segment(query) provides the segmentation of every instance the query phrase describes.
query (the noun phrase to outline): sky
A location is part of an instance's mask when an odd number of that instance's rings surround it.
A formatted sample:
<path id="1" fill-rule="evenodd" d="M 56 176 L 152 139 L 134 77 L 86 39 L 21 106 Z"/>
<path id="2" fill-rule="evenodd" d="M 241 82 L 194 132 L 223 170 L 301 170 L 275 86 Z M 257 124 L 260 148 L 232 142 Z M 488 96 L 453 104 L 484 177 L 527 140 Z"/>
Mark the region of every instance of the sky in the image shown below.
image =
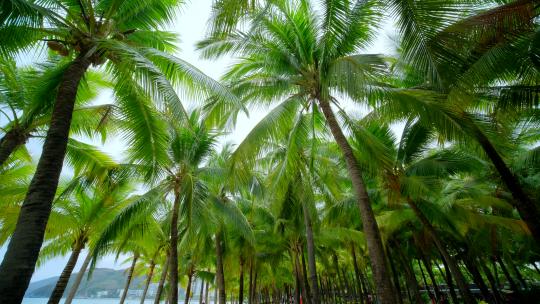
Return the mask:
<path id="1" fill-rule="evenodd" d="M 191 0 L 181 8 L 176 21 L 169 29 L 180 34 L 180 51 L 177 56 L 191 63 L 207 74 L 215 79 L 219 79 L 228 66 L 234 62 L 231 58 L 226 58 L 215 61 L 201 60 L 193 45 L 205 36 L 207 23 L 209 17 L 212 0 Z M 239 118 L 235 130 L 223 138 L 221 142 L 230 142 L 239 143 L 264 115 L 264 111 L 251 111 L 248 118 L 243 113 Z M 387 54 L 392 53 L 394 48 L 392 43 L 393 29 L 391 24 L 387 23 L 382 27 L 373 44 L 366 52 L 371 53 Z M 67 262 L 68 256 L 51 259 L 37 268 L 32 278 L 32 282 L 59 275 Z M 118 160 L 122 160 L 122 152 L 125 147 L 120 138 L 112 137 L 100 148 Z M 117 262 L 114 256 L 106 256 L 97 263 L 97 267 L 120 269 L 127 268 L 126 256 L 121 256 Z M 29 143 L 29 149 L 34 158 L 38 159 L 42 142 L 34 141 Z M 101 93 L 96 103 L 110 103 L 112 96 L 108 91 Z M 33 55 L 27 55 L 27 58 L 22 58 L 18 61 L 29 62 L 34 61 Z M 78 271 L 86 253 L 85 251 L 80 257 L 75 270 Z M 5 255 L 6 246 L 0 248 L 0 260 Z"/>

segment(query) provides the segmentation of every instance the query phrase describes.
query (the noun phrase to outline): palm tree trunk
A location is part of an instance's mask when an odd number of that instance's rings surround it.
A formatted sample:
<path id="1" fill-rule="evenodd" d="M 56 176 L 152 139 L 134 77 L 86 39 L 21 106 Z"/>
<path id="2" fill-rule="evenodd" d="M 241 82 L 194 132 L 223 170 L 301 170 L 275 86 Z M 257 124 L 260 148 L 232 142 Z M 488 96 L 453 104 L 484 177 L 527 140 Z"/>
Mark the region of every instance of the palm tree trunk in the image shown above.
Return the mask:
<path id="1" fill-rule="evenodd" d="M 254 259 L 252 256 L 250 260 L 249 280 L 248 301 L 248 304 L 252 304 L 253 298 L 253 275 Z"/>
<path id="2" fill-rule="evenodd" d="M 425 273 L 421 264 L 421 260 L 417 259 L 417 263 L 420 270 L 421 275 L 423 283 L 424 283 L 424 289 L 425 289 L 430 300 L 434 297 L 430 290 L 429 285 L 426 278 Z"/>
<path id="3" fill-rule="evenodd" d="M 84 261 L 77 275 L 69 293 L 64 304 L 71 304 L 81 283 L 85 273 L 92 258 L 92 254 L 89 252 Z"/>
<path id="4" fill-rule="evenodd" d="M 347 167 L 357 198 L 361 216 L 363 228 L 366 238 L 368 250 L 372 266 L 373 276 L 376 288 L 377 296 L 381 304 L 392 304 L 396 303 L 396 294 L 391 281 L 391 277 L 388 272 L 388 268 L 380 232 L 371 206 L 369 198 L 361 173 L 360 169 L 351 147 L 341 129 L 332 110 L 329 102 L 324 100 L 319 99 L 319 104 L 336 142 L 340 148 L 346 163 Z"/>
<path id="5" fill-rule="evenodd" d="M 216 285 L 214 289 L 214 293 L 213 302 L 214 304 L 217 303 L 218 299 L 218 295 L 217 280 L 217 276 L 215 280 L 215 285 Z"/>
<path id="6" fill-rule="evenodd" d="M 171 220 L 170 243 L 170 272 L 169 276 L 170 288 L 170 297 L 171 303 L 178 304 L 178 239 L 178 221 L 180 202 L 180 191 L 178 187 L 175 187 L 174 193 L 175 197 L 173 205 Z"/>
<path id="7" fill-rule="evenodd" d="M 253 288 L 253 303 L 256 304 L 258 303 L 257 294 L 257 284 L 258 272 L 256 268 L 254 273 Z"/>
<path id="8" fill-rule="evenodd" d="M 508 167 L 489 139 L 485 135 L 475 124 L 474 126 L 475 136 L 481 146 L 486 154 L 490 159 L 498 172 L 502 180 L 514 198 L 513 203 L 523 220 L 527 225 L 537 243 L 540 244 L 540 211 L 538 207 L 524 191 L 517 178 Z"/>
<path id="9" fill-rule="evenodd" d="M 145 285 L 142 296 L 141 295 L 141 300 L 140 304 L 144 304 L 144 303 L 149 286 L 151 282 L 151 280 L 153 276 L 155 266 L 155 262 L 152 260 L 151 259 L 150 264 L 149 271 L 147 277 Z"/>
<path id="10" fill-rule="evenodd" d="M 167 252 L 167 257 L 165 263 L 163 267 L 161 276 L 158 285 L 154 302 L 154 304 L 159 304 L 161 296 L 164 286 L 168 271 L 168 268 L 170 264 L 170 250 L 168 254 Z"/>
<path id="11" fill-rule="evenodd" d="M 341 267 L 341 269 L 343 284 L 344 292 L 343 293 L 345 297 L 345 302 L 347 302 L 347 297 L 348 299 L 350 292 L 351 294 L 351 289 L 349 283 L 346 269 L 343 267 Z"/>
<path id="12" fill-rule="evenodd" d="M 204 281 L 201 279 L 200 278 L 201 283 L 200 287 L 199 300 L 199 304 L 202 304 L 203 303 L 204 293 L 205 285 L 205 281 Z"/>
<path id="13" fill-rule="evenodd" d="M 343 292 L 344 294 L 344 288 L 342 279 L 340 273 L 338 259 L 337 255 L 333 252 L 332 257 L 333 264 L 335 271 L 335 277 L 334 279 L 336 287 L 336 291 L 338 292 L 338 296 L 342 304 L 344 297 Z"/>
<path id="14" fill-rule="evenodd" d="M 208 302 L 209 294 L 209 290 L 210 282 L 206 282 L 205 291 L 204 300 L 205 298 L 204 303 L 206 304 L 210 303 Z"/>
<path id="15" fill-rule="evenodd" d="M 405 275 L 407 280 L 407 284 L 412 294 L 412 298 L 414 299 L 415 303 L 422 303 L 422 299 L 418 282 L 409 260 L 404 260 L 403 263 L 404 263 Z"/>
<path id="16" fill-rule="evenodd" d="M 188 273 L 188 280 L 185 297 L 184 302 L 186 304 L 188 304 L 191 296 L 192 282 L 194 272 L 193 265 L 191 265 L 189 270 Z"/>
<path id="17" fill-rule="evenodd" d="M 527 284 L 515 263 L 511 260 L 513 259 L 507 259 L 507 261 L 514 273 L 521 286 L 521 288 L 526 289 L 527 289 Z"/>
<path id="18" fill-rule="evenodd" d="M 299 304 L 300 302 L 301 293 L 300 280 L 298 268 L 297 263 L 297 257 L 295 252 L 294 249 L 290 251 L 292 268 L 292 273 L 294 276 L 295 285 L 294 296 L 294 302 L 295 304 Z"/>
<path id="19" fill-rule="evenodd" d="M 310 290 L 308 275 L 305 256 L 303 248 L 301 248 L 301 258 L 302 268 L 303 280 L 306 292 L 306 296 L 305 303 L 308 304 L 313 304 L 312 301 L 311 288 Z"/>
<path id="20" fill-rule="evenodd" d="M 387 246 L 387 253 L 390 266 L 392 274 L 393 274 L 394 282 L 395 287 L 398 295 L 398 302 L 399 304 L 403 304 L 402 294 L 399 277 L 394 260 L 392 256 L 392 251 Z M 356 258 L 357 257 L 354 257 L 353 264 L 354 264 L 355 272 L 357 271 Z M 354 251 L 354 246 L 353 248 L 353 253 Z"/>
<path id="21" fill-rule="evenodd" d="M 139 254 L 137 253 L 135 253 L 133 257 L 132 263 L 130 268 L 129 268 L 127 277 L 125 285 L 119 304 L 123 304 L 125 300 L 126 299 L 130 284 L 132 280 L 133 274 L 137 260 L 138 260 Z"/>
<path id="22" fill-rule="evenodd" d="M 424 264 L 429 276 L 433 286 L 436 298 L 440 301 L 442 295 L 436 280 L 434 273 L 433 273 L 431 261 L 422 253 L 421 252 L 421 257 L 422 261 Z"/>
<path id="23" fill-rule="evenodd" d="M 357 287 L 359 291 L 360 297 L 360 303 L 363 304 L 364 296 L 364 292 L 362 286 L 362 282 L 360 270 L 359 270 L 357 258 L 355 249 L 354 244 L 352 245 L 351 246 L 351 253 L 353 261 L 353 266 L 355 274 L 356 282 L 358 286 Z"/>
<path id="24" fill-rule="evenodd" d="M 307 288 L 304 273 L 302 270 L 302 264 L 301 266 L 300 256 L 301 248 L 300 244 L 296 244 L 295 257 L 295 262 L 297 269 L 297 273 L 299 281 L 300 281 L 301 293 L 303 299 L 302 303 L 310 304 L 309 303 L 309 301 L 307 292 Z"/>
<path id="25" fill-rule="evenodd" d="M 218 293 L 218 304 L 225 304 L 226 302 L 225 282 L 224 278 L 223 259 L 223 253 L 221 231 L 218 231 L 215 236 L 216 256 L 216 278 Z"/>
<path id="26" fill-rule="evenodd" d="M 240 268 L 239 287 L 239 294 L 238 298 L 239 304 L 243 304 L 244 296 L 244 259 L 241 255 L 239 264 Z"/>
<path id="27" fill-rule="evenodd" d="M 520 292 L 519 288 L 511 276 L 505 264 L 502 260 L 502 259 L 498 257 L 497 260 L 497 261 L 501 267 L 501 269 L 509 284 L 512 290 L 519 294 Z"/>
<path id="28" fill-rule="evenodd" d="M 480 259 L 479 263 L 487 279 L 490 284 L 492 291 L 492 293 L 495 299 L 495 303 L 503 303 L 503 300 L 499 292 L 499 286 L 498 286 L 496 281 L 491 272 L 484 261 Z"/>
<path id="29" fill-rule="evenodd" d="M 467 256 L 466 255 L 463 259 L 465 266 L 468 270 L 472 277 L 474 282 L 478 287 L 480 290 L 482 295 L 486 301 L 491 302 L 492 302 L 492 296 L 479 271 L 477 267 L 471 257 Z"/>
<path id="30" fill-rule="evenodd" d="M 440 240 L 435 230 L 429 221 L 413 200 L 407 199 L 408 203 L 411 208 L 415 214 L 420 220 L 422 224 L 429 234 L 435 245 L 447 263 L 450 271 L 455 280 L 458 287 L 462 296 L 463 300 L 465 304 L 472 304 L 476 303 L 470 291 L 465 279 L 458 266 L 455 260 L 448 252 L 445 247 Z"/>
<path id="31" fill-rule="evenodd" d="M 456 294 L 452 278 L 452 275 L 450 271 L 449 272 L 449 267 L 445 259 L 443 257 L 441 260 L 444 266 L 445 272 L 443 273 L 441 269 L 437 263 L 437 266 L 442 276 L 445 278 L 452 301 L 454 304 L 458 304 L 459 302 L 457 298 L 457 294 Z"/>
<path id="32" fill-rule="evenodd" d="M 58 304 L 62 297 L 66 288 L 70 277 L 77 262 L 78 258 L 83 246 L 82 242 L 77 241 L 72 251 L 68 261 L 63 270 L 48 301 L 48 304 Z"/>
<path id="33" fill-rule="evenodd" d="M 0 140 L 0 168 L 4 163 L 15 150 L 20 146 L 25 144 L 28 138 L 28 134 L 26 134 L 22 128 L 14 127 L 7 132 Z"/>
<path id="34" fill-rule="evenodd" d="M 309 280 L 311 282 L 311 286 L 312 304 L 320 304 L 320 297 L 319 295 L 316 265 L 315 248 L 312 223 L 310 214 L 305 202 L 302 204 L 304 216 L 304 222 L 306 229 L 306 243 L 308 258 Z"/>
<path id="35" fill-rule="evenodd" d="M 418 282 L 411 264 L 411 262 L 407 256 L 401 249 L 397 243 L 396 245 L 397 251 L 401 260 L 404 271 L 405 276 L 407 283 L 407 285 L 412 294 L 412 298 L 414 301 L 414 303 L 422 303 L 422 299 L 420 293 Z"/>
<path id="36" fill-rule="evenodd" d="M 540 274 L 540 269 L 537 267 L 536 262 L 533 262 L 531 263 L 534 269 L 536 270 L 537 274 Z"/>
<path id="37" fill-rule="evenodd" d="M 45 230 L 58 184 L 67 145 L 70 126 L 79 83 L 91 62 L 83 55 L 79 55 L 65 71 L 60 84 L 41 156 L 34 175 L 21 208 L 15 229 L 0 267 L 0 298 L 4 304 L 17 304 L 21 303 L 33 273 L 43 241 Z"/>

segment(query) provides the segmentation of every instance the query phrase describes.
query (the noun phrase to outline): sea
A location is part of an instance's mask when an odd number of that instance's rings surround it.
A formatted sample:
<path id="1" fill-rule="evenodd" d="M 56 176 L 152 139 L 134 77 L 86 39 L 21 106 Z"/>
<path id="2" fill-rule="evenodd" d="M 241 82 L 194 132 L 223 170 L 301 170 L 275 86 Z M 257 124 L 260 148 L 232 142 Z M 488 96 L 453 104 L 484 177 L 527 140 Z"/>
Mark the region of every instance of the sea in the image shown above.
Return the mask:
<path id="1" fill-rule="evenodd" d="M 119 298 L 114 298 L 108 299 L 104 298 L 94 299 L 77 299 L 77 298 L 73 300 L 72 304 L 118 304 L 120 300 Z M 46 304 L 49 298 L 24 298 L 21 304 Z M 140 299 L 126 299 L 124 304 L 140 304 Z M 144 302 L 146 304 L 152 304 L 154 303 L 153 299 L 149 299 Z M 195 301 L 190 301 L 189 304 L 197 304 L 200 302 L 197 300 Z M 180 299 L 179 303 L 184 303 L 184 301 Z M 208 304 L 214 304 L 210 300 Z M 63 304 L 64 300 L 59 303 Z"/>

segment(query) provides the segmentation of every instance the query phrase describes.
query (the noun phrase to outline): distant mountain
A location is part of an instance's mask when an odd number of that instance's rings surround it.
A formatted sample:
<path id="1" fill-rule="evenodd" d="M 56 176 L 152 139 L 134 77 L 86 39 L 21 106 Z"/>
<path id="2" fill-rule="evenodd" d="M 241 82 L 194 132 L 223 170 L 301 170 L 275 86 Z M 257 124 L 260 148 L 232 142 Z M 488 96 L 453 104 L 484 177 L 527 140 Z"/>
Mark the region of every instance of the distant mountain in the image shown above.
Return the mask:
<path id="1" fill-rule="evenodd" d="M 118 297 L 124 287 L 126 280 L 126 270 L 117 270 L 102 268 L 96 268 L 93 273 L 89 281 L 87 276 L 85 276 L 79 287 L 76 297 L 88 298 L 103 297 Z M 50 278 L 31 283 L 26 292 L 25 297 L 35 298 L 38 297 L 49 297 L 59 277 Z M 130 291 L 131 290 L 135 291 L 142 288 L 144 277 L 137 277 L 132 280 Z M 68 284 L 68 286 L 63 296 L 66 296 L 72 285 L 77 273 L 73 273 Z"/>

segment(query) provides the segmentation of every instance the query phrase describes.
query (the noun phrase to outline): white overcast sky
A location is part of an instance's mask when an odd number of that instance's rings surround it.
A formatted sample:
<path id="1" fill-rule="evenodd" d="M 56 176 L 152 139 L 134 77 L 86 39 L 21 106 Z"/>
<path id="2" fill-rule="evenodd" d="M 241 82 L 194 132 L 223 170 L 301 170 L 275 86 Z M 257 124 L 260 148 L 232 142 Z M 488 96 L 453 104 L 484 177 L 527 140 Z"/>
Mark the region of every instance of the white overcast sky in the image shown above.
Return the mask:
<path id="1" fill-rule="evenodd" d="M 201 60 L 198 54 L 194 49 L 194 44 L 205 36 L 207 21 L 209 17 L 212 0 L 192 0 L 183 6 L 174 25 L 169 29 L 180 34 L 180 52 L 177 56 L 193 64 L 213 78 L 219 79 L 227 67 L 232 62 L 231 58 L 214 61 Z M 264 113 L 260 111 L 250 113 L 249 117 L 239 117 L 236 129 L 223 140 L 239 143 L 248 133 L 255 124 L 263 117 Z M 37 268 L 31 280 L 36 281 L 54 276 L 59 276 L 67 260 L 68 256 L 53 258 Z M 389 23 L 381 29 L 380 33 L 370 49 L 365 51 L 369 53 L 375 53 L 388 54 L 393 53 L 393 44 L 390 38 L 394 33 L 391 24 Z M 122 151 L 124 146 L 119 138 L 112 138 L 101 148 L 118 160 L 122 160 Z M 116 263 L 113 256 L 107 256 L 98 263 L 97 267 L 118 269 L 128 267 L 123 262 L 126 257 L 122 257 Z M 37 159 L 41 149 L 41 142 L 31 142 L 29 147 L 33 156 Z M 98 103 L 107 103 L 112 102 L 110 93 L 106 92 L 99 96 Z M 0 259 L 4 256 L 6 248 L 2 247 L 0 251 Z M 76 268 L 78 270 L 86 252 L 80 258 Z M 32 62 L 33 58 L 22 58 L 21 61 Z"/>

